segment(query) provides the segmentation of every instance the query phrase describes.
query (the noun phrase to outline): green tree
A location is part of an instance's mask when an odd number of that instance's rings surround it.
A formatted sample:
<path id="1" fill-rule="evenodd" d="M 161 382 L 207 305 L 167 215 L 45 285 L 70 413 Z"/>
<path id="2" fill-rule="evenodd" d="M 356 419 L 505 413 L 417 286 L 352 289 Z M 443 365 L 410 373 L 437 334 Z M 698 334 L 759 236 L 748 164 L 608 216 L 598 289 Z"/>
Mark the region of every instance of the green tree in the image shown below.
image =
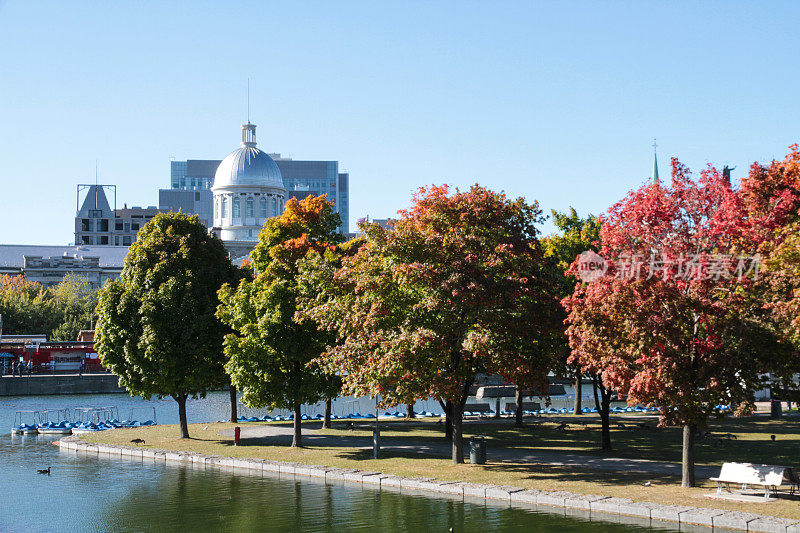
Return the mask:
<path id="1" fill-rule="evenodd" d="M 535 225 L 541 221 L 540 208 L 475 185 L 468 192 L 450 192 L 447 186 L 420 189 L 412 207 L 402 215 L 391 230 L 375 225 L 366 226 L 367 242 L 333 274 L 327 287 L 322 284 L 316 298 L 304 303 L 304 314 L 338 335 L 338 342 L 332 345 L 319 360 L 329 371 L 341 374 L 346 393 L 379 396 L 383 406 L 407 403 L 421 397 L 436 397 L 447 406 L 452 423 L 452 461 L 463 463 L 462 422 L 463 408 L 477 373 L 512 373 L 522 353 L 529 358 L 524 365 L 531 381 L 545 384 L 550 362 L 536 346 L 549 331 L 553 309 L 558 303 L 549 281 Z"/>
<path id="2" fill-rule="evenodd" d="M 310 196 L 299 202 L 294 198 L 288 201 L 282 215 L 268 220 L 259 236 L 259 241 L 251 256 L 256 278 L 241 281 L 236 288 L 226 284 L 219 292 L 221 303 L 216 315 L 234 331 L 225 337 L 225 352 L 229 359 L 226 367 L 235 385 L 242 393 L 243 402 L 253 407 L 294 409 L 294 432 L 293 447 L 302 446 L 301 419 L 301 406 L 330 396 L 332 387 L 338 389 L 330 376 L 318 366 L 310 363 L 324 351 L 332 336 L 309 320 L 300 321 L 296 316 L 297 302 L 301 289 L 298 282 L 299 263 L 311 252 L 324 253 L 343 239 L 336 229 L 341 223 L 330 202 L 323 196 Z"/>
<path id="3" fill-rule="evenodd" d="M 22 276 L 0 275 L 0 313 L 3 317 L 3 331 L 7 334 L 27 335 L 49 333 L 56 324 L 50 303 L 50 293 L 42 287 L 39 283 L 28 280 Z"/>
<path id="4" fill-rule="evenodd" d="M 553 222 L 559 232 L 542 239 L 547 256 L 554 259 L 562 274 L 558 285 L 560 298 L 571 296 L 579 280 L 567 272 L 578 255 L 587 250 L 598 251 L 600 238 L 600 221 L 593 214 L 582 219 L 571 206 L 568 213 L 562 213 L 552 210 Z M 561 364 L 557 365 L 556 372 L 573 379 L 575 394 L 573 413 L 577 415 L 582 414 L 582 382 L 584 373 L 579 365 L 569 362 L 570 354 L 567 338 L 562 336 L 563 343 L 556 350 Z M 604 387 L 601 381 L 593 378 L 596 408 L 601 417 L 602 427 L 602 449 L 610 449 L 610 404 L 611 392 Z"/>
<path id="5" fill-rule="evenodd" d="M 51 299 L 50 304 L 54 314 L 59 323 L 51 332 L 51 339 L 64 341 L 76 339 L 81 330 L 90 329 L 97 302 L 97 292 L 91 285 L 86 277 L 75 273 L 68 273 L 57 286 L 51 289 Z"/>
<path id="6" fill-rule="evenodd" d="M 217 292 L 222 285 L 238 279 L 221 240 L 208 233 L 197 217 L 178 213 L 158 214 L 141 229 L 125 260 L 120 278 L 106 283 L 100 292 L 97 312 L 96 347 L 104 366 L 119 376 L 120 384 L 136 395 L 146 398 L 171 396 L 178 402 L 181 438 L 189 438 L 186 411 L 187 397 L 203 397 L 208 389 L 219 388 L 229 383 L 223 368 L 225 360 L 222 345 L 225 328 L 214 315 L 219 302 Z"/>

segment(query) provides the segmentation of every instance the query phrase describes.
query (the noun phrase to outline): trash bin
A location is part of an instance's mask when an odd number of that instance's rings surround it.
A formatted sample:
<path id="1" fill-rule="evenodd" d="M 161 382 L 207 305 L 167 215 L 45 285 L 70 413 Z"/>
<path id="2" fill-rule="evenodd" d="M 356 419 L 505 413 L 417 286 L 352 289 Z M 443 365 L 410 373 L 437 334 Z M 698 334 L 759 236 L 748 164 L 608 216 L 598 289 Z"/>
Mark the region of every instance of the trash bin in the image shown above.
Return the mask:
<path id="1" fill-rule="evenodd" d="M 470 463 L 474 465 L 483 465 L 486 461 L 486 448 L 485 437 L 481 436 L 475 436 L 470 439 Z"/>

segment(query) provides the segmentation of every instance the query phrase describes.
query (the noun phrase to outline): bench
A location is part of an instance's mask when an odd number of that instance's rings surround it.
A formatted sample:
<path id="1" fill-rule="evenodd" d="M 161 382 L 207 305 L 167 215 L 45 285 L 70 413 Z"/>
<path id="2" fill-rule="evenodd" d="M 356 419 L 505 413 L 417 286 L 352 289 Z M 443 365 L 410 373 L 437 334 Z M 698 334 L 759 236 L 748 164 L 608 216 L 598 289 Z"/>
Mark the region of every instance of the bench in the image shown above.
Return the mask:
<path id="1" fill-rule="evenodd" d="M 541 408 L 541 404 L 538 402 L 523 402 L 522 408 L 523 412 L 528 411 L 539 411 Z M 516 402 L 511 403 L 505 403 L 505 410 L 509 412 L 516 413 Z"/>
<path id="2" fill-rule="evenodd" d="M 790 467 L 770 465 L 758 465 L 747 463 L 723 463 L 719 476 L 708 479 L 718 482 L 717 493 L 722 494 L 723 483 L 728 489 L 730 484 L 740 484 L 745 491 L 748 485 L 759 485 L 764 487 L 764 498 L 768 499 L 772 492 L 783 486 L 789 485 L 792 495 L 798 484 L 798 475 L 794 468 Z"/>

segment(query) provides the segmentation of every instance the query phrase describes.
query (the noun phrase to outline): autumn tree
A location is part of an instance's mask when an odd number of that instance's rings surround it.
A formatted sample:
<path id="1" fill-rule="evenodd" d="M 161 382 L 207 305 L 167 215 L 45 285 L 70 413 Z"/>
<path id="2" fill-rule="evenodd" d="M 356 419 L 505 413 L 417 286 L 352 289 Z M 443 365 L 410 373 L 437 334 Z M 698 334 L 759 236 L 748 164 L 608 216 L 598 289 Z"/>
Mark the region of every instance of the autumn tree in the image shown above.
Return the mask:
<path id="1" fill-rule="evenodd" d="M 527 358 L 523 366 L 530 382 L 545 384 L 550 360 L 536 344 L 549 332 L 556 300 L 537 235 L 542 216 L 539 207 L 475 185 L 468 191 L 450 190 L 447 186 L 422 188 L 415 196 L 412 208 L 402 212 L 391 230 L 374 224 L 364 226 L 367 240 L 353 257 L 342 259 L 342 265 L 320 289 L 316 296 L 304 303 L 303 313 L 337 334 L 337 340 L 319 359 L 324 367 L 343 376 L 345 393 L 379 396 L 383 406 L 409 403 L 417 398 L 438 397 L 448 408 L 453 425 L 452 456 L 454 463 L 463 463 L 462 422 L 463 408 L 478 372 L 495 374 L 512 373 L 521 346 Z"/>
<path id="2" fill-rule="evenodd" d="M 757 249 L 765 259 L 757 287 L 765 309 L 769 312 L 769 319 L 763 323 L 794 348 L 775 357 L 769 370 L 783 382 L 784 388 L 794 392 L 793 396 L 785 399 L 800 400 L 793 377 L 800 369 L 800 277 L 800 198 L 800 153 L 795 143 L 783 160 L 774 160 L 767 164 L 753 163 L 747 177 L 742 180 L 741 191 L 741 205 L 740 240 L 745 242 L 748 247 Z"/>
<path id="3" fill-rule="evenodd" d="M 294 435 L 292 446 L 302 446 L 301 419 L 301 406 L 306 403 L 314 403 L 333 394 L 332 388 L 338 388 L 338 382 L 311 361 L 323 353 L 332 336 L 310 320 L 301 321 L 296 317 L 297 303 L 301 288 L 298 283 L 299 264 L 312 251 L 321 254 L 343 240 L 336 227 L 342 222 L 325 195 L 308 197 L 301 201 L 292 198 L 286 204 L 283 215 L 268 220 L 259 235 L 259 241 L 251 255 L 252 266 L 256 274 L 253 280 L 243 280 L 236 287 L 228 285 L 220 290 L 220 305 L 216 314 L 233 332 L 225 336 L 225 352 L 228 358 L 227 369 L 235 386 L 242 392 L 243 401 L 253 407 L 285 408 L 294 410 Z"/>
<path id="4" fill-rule="evenodd" d="M 96 348 L 103 364 L 119 377 L 120 385 L 126 387 L 131 394 L 146 398 L 171 396 L 178 403 L 181 438 L 189 438 L 186 410 L 187 397 L 204 397 L 207 390 L 226 386 L 227 380 L 223 366 L 225 360 L 222 348 L 222 340 L 225 329 L 215 315 L 219 300 L 216 293 L 222 285 L 236 279 L 235 270 L 221 241 L 208 233 L 197 217 L 178 213 L 158 214 L 140 230 L 126 257 L 120 278 L 106 283 L 100 291 L 96 332 Z"/>
<path id="5" fill-rule="evenodd" d="M 579 280 L 567 272 L 579 254 L 591 249 L 596 252 L 599 248 L 600 231 L 600 224 L 597 218 L 592 215 L 582 219 L 572 206 L 567 214 L 552 210 L 552 220 L 559 232 L 542 239 L 546 255 L 555 260 L 562 274 L 558 287 L 558 294 L 561 299 L 570 296 Z M 564 341 L 558 353 L 563 364 L 559 370 L 568 376 L 573 376 L 575 396 L 573 410 L 574 414 L 578 415 L 582 414 L 582 383 L 584 374 L 579 365 L 569 362 L 570 352 L 565 336 Z M 599 413 L 603 404 L 597 400 L 597 408 Z"/>
<path id="6" fill-rule="evenodd" d="M 736 249 L 739 233 L 739 197 L 728 181 L 714 167 L 703 171 L 698 182 L 692 179 L 688 169 L 673 158 L 671 186 L 648 183 L 613 206 L 601 220 L 602 255 L 608 260 L 608 272 L 598 280 L 577 286 L 573 296 L 564 301 L 569 313 L 568 335 L 575 359 L 587 369 L 601 371 L 604 385 L 628 397 L 628 402 L 661 407 L 660 424 L 683 425 L 683 486 L 694 486 L 694 435 L 718 405 L 748 399 L 759 382 L 761 343 L 771 338 L 760 322 L 760 316 L 747 297 L 757 263 Z M 573 272 L 578 272 L 580 261 L 573 263 Z"/>

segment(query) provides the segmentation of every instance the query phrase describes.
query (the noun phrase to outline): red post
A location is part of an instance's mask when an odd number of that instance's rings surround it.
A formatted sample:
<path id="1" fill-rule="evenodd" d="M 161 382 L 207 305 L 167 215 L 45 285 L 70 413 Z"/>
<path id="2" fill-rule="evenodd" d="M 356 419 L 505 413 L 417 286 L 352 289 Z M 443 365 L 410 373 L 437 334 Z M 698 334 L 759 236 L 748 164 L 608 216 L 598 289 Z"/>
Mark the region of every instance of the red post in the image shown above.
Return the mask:
<path id="1" fill-rule="evenodd" d="M 241 438 L 240 436 L 241 432 L 241 428 L 237 425 L 234 429 L 234 444 L 238 446 L 240 443 Z"/>

